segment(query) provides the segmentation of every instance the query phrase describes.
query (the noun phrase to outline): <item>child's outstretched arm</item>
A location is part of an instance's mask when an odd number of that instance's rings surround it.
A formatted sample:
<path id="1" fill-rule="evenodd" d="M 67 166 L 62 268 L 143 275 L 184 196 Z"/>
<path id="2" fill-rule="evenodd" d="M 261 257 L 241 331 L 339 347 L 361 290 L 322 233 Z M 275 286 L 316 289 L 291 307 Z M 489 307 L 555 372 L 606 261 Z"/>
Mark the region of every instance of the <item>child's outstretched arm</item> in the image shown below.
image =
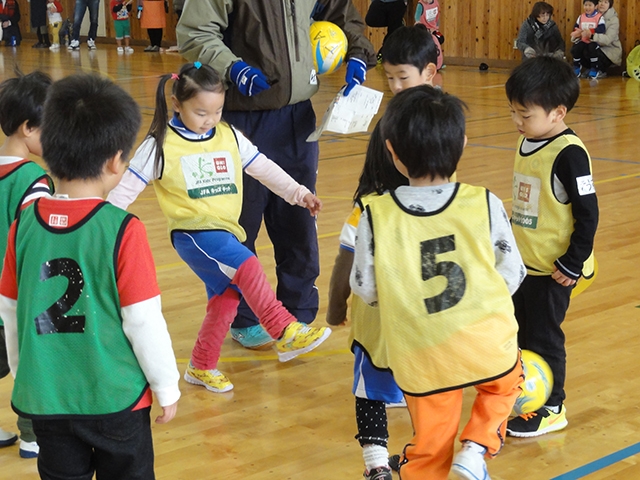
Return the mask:
<path id="1" fill-rule="evenodd" d="M 238 146 L 244 171 L 249 175 L 260 182 L 287 202 L 293 205 L 298 205 L 307 208 L 310 212 L 312 216 L 317 214 L 322 208 L 322 202 L 306 187 L 298 183 L 280 167 L 261 153 L 258 150 L 241 132 L 234 128 L 238 142 Z"/>
<path id="2" fill-rule="evenodd" d="M 108 195 L 107 200 L 114 205 L 126 210 L 130 204 L 134 202 L 137 197 L 146 187 L 150 181 L 160 178 L 154 166 L 154 162 L 156 147 L 156 140 L 148 136 L 138 148 L 130 161 L 129 167 L 120 182 Z"/>

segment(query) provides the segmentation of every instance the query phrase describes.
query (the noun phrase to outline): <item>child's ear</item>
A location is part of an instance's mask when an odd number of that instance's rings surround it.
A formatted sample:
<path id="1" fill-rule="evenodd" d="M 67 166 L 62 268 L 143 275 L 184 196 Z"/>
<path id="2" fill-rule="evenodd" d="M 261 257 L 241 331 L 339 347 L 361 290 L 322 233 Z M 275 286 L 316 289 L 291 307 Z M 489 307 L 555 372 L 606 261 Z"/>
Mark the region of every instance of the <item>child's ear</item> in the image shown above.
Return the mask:
<path id="1" fill-rule="evenodd" d="M 123 174 L 126 170 L 128 166 L 127 162 L 124 161 L 122 156 L 123 152 L 120 149 L 114 156 L 107 160 L 104 167 L 106 173 L 110 175 L 119 175 Z"/>
<path id="2" fill-rule="evenodd" d="M 386 147 L 390 153 L 394 161 L 398 160 L 398 157 L 395 152 L 391 143 L 387 138 L 385 141 L 385 143 Z"/>
<path id="3" fill-rule="evenodd" d="M 563 121 L 567 113 L 567 109 L 565 105 L 561 105 L 552 110 L 551 115 L 552 121 L 558 123 Z"/>
<path id="4" fill-rule="evenodd" d="M 172 107 L 175 112 L 180 113 L 180 106 L 178 101 L 175 95 L 171 95 L 171 99 Z"/>
<path id="5" fill-rule="evenodd" d="M 28 126 L 29 121 L 25 120 L 19 127 L 19 130 L 22 136 L 27 138 L 32 136 L 39 128 L 40 127 L 32 127 Z"/>
<path id="6" fill-rule="evenodd" d="M 423 70 L 422 74 L 425 81 L 425 83 L 430 85 L 433 83 L 433 79 L 437 73 L 437 69 L 436 65 L 432 63 L 428 63 L 426 67 Z"/>

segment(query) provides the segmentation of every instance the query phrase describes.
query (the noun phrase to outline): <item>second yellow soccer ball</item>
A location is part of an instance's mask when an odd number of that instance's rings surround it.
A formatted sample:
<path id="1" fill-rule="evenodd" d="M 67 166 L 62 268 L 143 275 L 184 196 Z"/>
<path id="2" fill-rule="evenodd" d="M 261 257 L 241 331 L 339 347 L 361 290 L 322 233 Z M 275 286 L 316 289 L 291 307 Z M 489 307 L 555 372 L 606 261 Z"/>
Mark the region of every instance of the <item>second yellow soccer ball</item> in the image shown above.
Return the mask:
<path id="1" fill-rule="evenodd" d="M 534 412 L 544 406 L 550 395 L 553 385 L 553 374 L 547 362 L 539 355 L 529 350 L 521 350 L 521 357 L 525 378 L 521 387 L 522 391 L 517 399 L 513 409 L 514 413 L 518 415 Z"/>

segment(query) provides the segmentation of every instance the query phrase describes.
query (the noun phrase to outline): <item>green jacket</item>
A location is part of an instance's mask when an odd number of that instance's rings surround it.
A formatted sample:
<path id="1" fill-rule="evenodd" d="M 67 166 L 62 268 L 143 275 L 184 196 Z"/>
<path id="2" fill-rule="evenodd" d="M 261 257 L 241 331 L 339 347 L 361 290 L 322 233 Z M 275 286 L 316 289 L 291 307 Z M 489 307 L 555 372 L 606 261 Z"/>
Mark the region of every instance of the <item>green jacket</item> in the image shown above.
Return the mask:
<path id="1" fill-rule="evenodd" d="M 375 53 L 371 44 L 364 35 L 364 21 L 350 0 L 199 0 L 186 3 L 176 30 L 181 53 L 189 60 L 209 64 L 227 80 L 229 88 L 226 99 L 225 108 L 233 111 L 272 110 L 310 99 L 318 91 L 318 84 L 315 78 L 309 32 L 310 23 L 314 20 L 325 20 L 333 22 L 343 29 L 349 41 L 347 58 L 359 58 L 372 68 L 376 63 Z M 229 80 L 230 66 L 240 60 L 261 70 L 272 84 L 271 88 L 251 97 L 243 96 Z"/>

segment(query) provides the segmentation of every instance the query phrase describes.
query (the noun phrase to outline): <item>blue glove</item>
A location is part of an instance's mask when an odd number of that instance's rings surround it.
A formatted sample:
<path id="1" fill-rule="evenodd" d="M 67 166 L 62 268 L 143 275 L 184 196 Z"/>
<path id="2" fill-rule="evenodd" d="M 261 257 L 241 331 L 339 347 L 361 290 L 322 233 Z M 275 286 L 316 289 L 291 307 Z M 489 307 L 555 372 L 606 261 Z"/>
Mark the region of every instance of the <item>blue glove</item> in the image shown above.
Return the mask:
<path id="1" fill-rule="evenodd" d="M 346 80 L 347 86 L 343 94 L 344 96 L 348 96 L 351 90 L 357 85 L 361 85 L 365 81 L 366 77 L 366 66 L 365 62 L 357 58 L 350 58 L 347 63 Z"/>
<path id="2" fill-rule="evenodd" d="M 238 61 L 232 65 L 230 72 L 230 78 L 236 85 L 241 94 L 248 96 L 252 96 L 270 88 L 268 81 L 263 72 L 256 68 L 250 66 L 246 63 L 242 61 Z"/>

